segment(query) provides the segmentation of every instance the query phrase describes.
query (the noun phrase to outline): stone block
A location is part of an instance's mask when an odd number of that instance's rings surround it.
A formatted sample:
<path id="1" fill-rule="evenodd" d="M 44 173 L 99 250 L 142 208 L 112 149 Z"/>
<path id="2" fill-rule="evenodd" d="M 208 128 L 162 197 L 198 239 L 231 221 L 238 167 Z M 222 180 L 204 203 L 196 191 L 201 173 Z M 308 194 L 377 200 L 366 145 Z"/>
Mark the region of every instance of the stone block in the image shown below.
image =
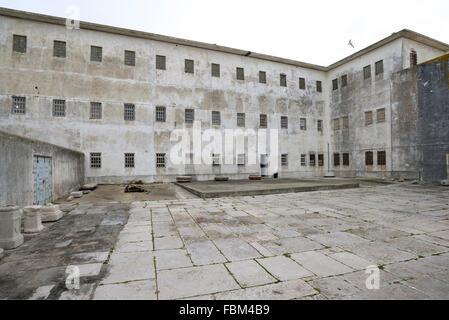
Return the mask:
<path id="1" fill-rule="evenodd" d="M 447 180 L 442 180 L 441 183 L 441 185 L 445 186 L 449 186 L 449 179 L 445 179 Z"/>
<path id="2" fill-rule="evenodd" d="M 92 184 L 88 184 L 84 185 L 80 188 L 80 191 L 86 191 L 84 190 L 91 191 L 92 191 L 96 189 L 97 188 L 97 184 L 93 183 Z"/>
<path id="3" fill-rule="evenodd" d="M 37 233 L 43 230 L 45 228 L 42 224 L 40 212 L 41 206 L 28 206 L 23 209 L 24 217 L 24 233 Z"/>
<path id="4" fill-rule="evenodd" d="M 75 191 L 77 192 L 73 192 L 69 195 L 75 198 L 81 198 L 83 196 L 83 192 L 81 191 Z"/>
<path id="5" fill-rule="evenodd" d="M 59 211 L 59 206 L 50 204 L 45 206 L 44 206 L 40 209 L 40 213 L 42 222 L 54 222 L 59 220 L 63 217 L 63 213 L 60 209 Z"/>
<path id="6" fill-rule="evenodd" d="M 1 260 L 4 254 L 4 251 L 1 247 L 0 249 L 0 260 Z"/>
<path id="7" fill-rule="evenodd" d="M 13 249 L 19 247 L 24 242 L 24 238 L 21 232 L 21 220 L 23 212 L 19 207 L 13 206 L 8 206 L 6 207 L 0 207 L 0 248 L 7 249 Z"/>

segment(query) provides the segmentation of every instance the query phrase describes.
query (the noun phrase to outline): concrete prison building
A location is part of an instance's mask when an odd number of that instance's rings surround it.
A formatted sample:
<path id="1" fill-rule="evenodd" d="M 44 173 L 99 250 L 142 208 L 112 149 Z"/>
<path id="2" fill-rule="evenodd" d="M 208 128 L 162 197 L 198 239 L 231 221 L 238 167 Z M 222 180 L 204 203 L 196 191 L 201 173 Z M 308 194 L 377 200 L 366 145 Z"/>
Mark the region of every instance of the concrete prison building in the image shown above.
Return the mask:
<path id="1" fill-rule="evenodd" d="M 78 28 L 66 24 L 66 19 L 0 8 L 0 129 L 3 133 L 38 141 L 82 154 L 70 156 L 83 162 L 83 169 L 73 164 L 75 181 L 83 173 L 85 182 L 117 183 L 138 179 L 148 182 L 159 181 L 173 181 L 178 175 L 191 175 L 200 180 L 207 180 L 219 175 L 247 179 L 250 174 L 265 174 L 263 165 L 272 160 L 269 154 L 276 154 L 278 177 L 323 177 L 329 170 L 342 177 L 400 177 L 433 181 L 447 178 L 449 146 L 448 57 L 449 45 L 409 30 L 402 30 L 344 59 L 326 67 L 210 44 L 84 22 L 80 22 Z M 273 145 L 253 163 L 248 162 L 249 139 L 241 152 L 234 154 L 233 164 L 224 163 L 224 153 L 211 154 L 212 163 L 175 164 L 170 161 L 170 152 L 176 143 L 169 139 L 175 129 L 192 130 L 196 123 L 201 125 L 201 130 L 216 129 L 224 134 L 227 129 L 278 130 L 276 151 Z M 33 162 L 31 158 L 10 159 L 0 164 L 2 171 L 24 161 Z M 193 154 L 181 155 L 191 159 Z"/>

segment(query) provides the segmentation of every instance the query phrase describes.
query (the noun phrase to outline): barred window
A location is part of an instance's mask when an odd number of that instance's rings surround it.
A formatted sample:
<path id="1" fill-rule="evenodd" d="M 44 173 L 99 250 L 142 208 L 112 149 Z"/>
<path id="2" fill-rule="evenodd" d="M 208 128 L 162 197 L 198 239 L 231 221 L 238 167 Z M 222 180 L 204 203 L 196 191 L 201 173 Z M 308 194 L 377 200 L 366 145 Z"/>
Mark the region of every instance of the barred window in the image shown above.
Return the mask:
<path id="1" fill-rule="evenodd" d="M 306 162 L 306 154 L 301 154 L 301 166 L 305 166 L 307 165 Z"/>
<path id="2" fill-rule="evenodd" d="M 265 114 L 260 114 L 260 128 L 267 128 L 267 115 Z"/>
<path id="3" fill-rule="evenodd" d="M 300 130 L 304 130 L 303 131 L 307 130 L 307 120 L 304 118 L 300 118 Z"/>
<path id="4" fill-rule="evenodd" d="M 365 125 L 371 125 L 373 122 L 373 113 L 372 111 L 368 111 L 366 112 L 365 113 Z"/>
<path id="5" fill-rule="evenodd" d="M 244 154 L 238 154 L 237 157 L 237 164 L 240 166 L 244 166 L 246 163 L 246 155 Z"/>
<path id="6" fill-rule="evenodd" d="M 333 161 L 335 167 L 340 166 L 340 154 L 338 153 L 334 153 L 333 157 L 334 161 L 334 163 Z"/>
<path id="7" fill-rule="evenodd" d="M 318 154 L 318 166 L 324 166 L 324 155 L 322 154 Z"/>
<path id="8" fill-rule="evenodd" d="M 166 70 L 166 56 L 156 55 L 156 69 L 162 70 Z"/>
<path id="9" fill-rule="evenodd" d="M 13 51 L 16 52 L 22 53 L 26 53 L 27 49 L 27 37 L 25 36 L 17 35 L 13 35 Z"/>
<path id="10" fill-rule="evenodd" d="M 317 130 L 318 132 L 322 132 L 323 130 L 323 120 L 317 120 Z"/>
<path id="11" fill-rule="evenodd" d="M 66 104 L 65 100 L 53 100 L 53 116 L 56 117 L 65 117 L 65 110 Z"/>
<path id="12" fill-rule="evenodd" d="M 93 168 L 101 168 L 101 153 L 90 153 L 90 167 Z"/>
<path id="13" fill-rule="evenodd" d="M 244 68 L 237 67 L 236 70 L 236 79 L 239 80 L 244 80 Z"/>
<path id="14" fill-rule="evenodd" d="M 349 166 L 349 153 L 343 153 L 343 166 Z"/>
<path id="15" fill-rule="evenodd" d="M 288 154 L 282 154 L 281 157 L 281 165 L 284 166 L 288 166 Z"/>
<path id="16" fill-rule="evenodd" d="M 347 116 L 343 117 L 342 116 L 343 128 L 344 129 L 348 129 L 349 127 L 349 117 Z"/>
<path id="17" fill-rule="evenodd" d="M 189 73 L 193 74 L 194 72 L 194 62 L 193 60 L 185 59 L 185 73 Z"/>
<path id="18" fill-rule="evenodd" d="M 211 68 L 211 72 L 213 77 L 220 77 L 220 64 L 218 64 L 212 63 Z"/>
<path id="19" fill-rule="evenodd" d="M 281 116 L 281 128 L 284 129 L 288 129 L 288 117 L 286 116 Z"/>
<path id="20" fill-rule="evenodd" d="M 26 98 L 24 97 L 19 97 L 13 96 L 12 99 L 12 107 L 11 112 L 14 114 L 25 114 L 26 112 Z"/>
<path id="21" fill-rule="evenodd" d="M 377 154 L 377 164 L 380 166 L 385 166 L 386 164 L 386 151 L 378 151 Z"/>
<path id="22" fill-rule="evenodd" d="M 372 166 L 373 164 L 373 152 L 369 151 L 367 152 L 365 152 L 365 164 L 368 166 Z"/>
<path id="23" fill-rule="evenodd" d="M 287 87 L 287 78 L 285 74 L 280 74 L 280 86 L 285 87 Z"/>
<path id="24" fill-rule="evenodd" d="M 417 56 L 417 52 L 415 50 L 411 50 L 410 55 L 410 66 L 413 67 L 411 66 L 416 66 L 417 64 L 418 57 Z"/>
<path id="25" fill-rule="evenodd" d="M 245 114 L 243 113 L 237 113 L 237 126 L 240 127 L 245 127 Z"/>
<path id="26" fill-rule="evenodd" d="M 377 112 L 377 120 L 378 124 L 380 122 L 385 122 L 385 108 L 381 108 L 383 109 L 378 109 Z"/>
<path id="27" fill-rule="evenodd" d="M 124 53 L 124 64 L 128 66 L 135 66 L 135 59 L 136 61 L 135 55 L 135 51 L 131 51 L 125 50 Z"/>
<path id="28" fill-rule="evenodd" d="M 188 123 L 193 123 L 194 121 L 194 109 L 185 109 L 185 122 Z"/>
<path id="29" fill-rule="evenodd" d="M 212 165 L 215 166 L 220 166 L 221 162 L 221 155 L 219 154 L 212 154 Z"/>
<path id="30" fill-rule="evenodd" d="M 370 78 L 371 76 L 371 67 L 369 64 L 367 67 L 366 65 L 363 69 L 363 73 L 364 77 L 365 80 Z"/>
<path id="31" fill-rule="evenodd" d="M 156 121 L 159 122 L 165 122 L 166 120 L 166 107 L 162 106 L 156 106 Z"/>
<path id="32" fill-rule="evenodd" d="M 156 156 L 156 167 L 159 168 L 165 168 L 166 166 L 166 154 L 164 153 L 157 153 Z"/>
<path id="33" fill-rule="evenodd" d="M 259 71 L 259 83 L 266 84 L 266 72 L 264 71 Z"/>
<path id="34" fill-rule="evenodd" d="M 314 168 L 315 164 L 315 154 L 310 154 L 309 157 L 309 166 L 313 166 Z"/>
<path id="35" fill-rule="evenodd" d="M 57 57 L 66 58 L 66 42 L 62 41 L 59 41 L 55 40 L 54 43 L 54 48 L 53 53 L 54 57 Z"/>
<path id="36" fill-rule="evenodd" d="M 212 111 L 212 125 L 220 125 L 221 123 L 221 115 L 219 111 Z"/>
<path id="37" fill-rule="evenodd" d="M 341 83 L 342 87 L 346 87 L 347 85 L 347 75 L 343 75 L 341 78 Z"/>
<path id="38" fill-rule="evenodd" d="M 125 104 L 124 107 L 124 120 L 129 121 L 134 121 L 135 119 L 135 105 L 133 104 Z"/>
<path id="39" fill-rule="evenodd" d="M 102 62 L 102 47 L 95 46 L 91 46 L 91 57 L 90 59 L 91 61 Z"/>
<path id="40" fill-rule="evenodd" d="M 135 154 L 133 153 L 125 153 L 125 168 L 134 168 L 135 166 Z"/>
<path id="41" fill-rule="evenodd" d="M 334 119 L 333 120 L 333 127 L 335 131 L 341 130 L 340 129 L 340 119 L 338 118 Z"/>
<path id="42" fill-rule="evenodd" d="M 317 91 L 318 92 L 322 92 L 322 82 L 320 81 L 316 81 Z"/>
<path id="43" fill-rule="evenodd" d="M 338 90 L 338 79 L 334 79 L 332 82 L 332 86 L 334 91 L 337 90 Z"/>
<path id="44" fill-rule="evenodd" d="M 102 104 L 97 102 L 91 102 L 90 117 L 90 119 L 102 119 Z"/>
<path id="45" fill-rule="evenodd" d="M 305 78 L 299 78 L 299 89 L 304 90 L 306 89 L 305 80 Z"/>
<path id="46" fill-rule="evenodd" d="M 375 75 L 383 74 L 384 70 L 383 65 L 383 60 L 381 60 L 375 63 Z"/>

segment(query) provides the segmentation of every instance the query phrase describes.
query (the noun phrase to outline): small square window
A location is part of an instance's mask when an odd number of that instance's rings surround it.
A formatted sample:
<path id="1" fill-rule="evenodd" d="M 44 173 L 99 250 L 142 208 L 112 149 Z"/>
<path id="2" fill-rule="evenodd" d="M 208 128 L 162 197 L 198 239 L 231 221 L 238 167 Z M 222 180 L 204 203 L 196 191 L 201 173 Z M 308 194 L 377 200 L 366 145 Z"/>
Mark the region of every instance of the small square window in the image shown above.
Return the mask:
<path id="1" fill-rule="evenodd" d="M 93 168 L 101 168 L 101 153 L 90 153 L 90 167 Z"/>
<path id="2" fill-rule="evenodd" d="M 93 61 L 98 62 L 102 62 L 102 47 L 95 46 L 91 46 L 91 56 L 90 60 Z"/>
<path id="3" fill-rule="evenodd" d="M 135 105 L 131 104 L 125 104 L 124 109 L 124 120 L 129 121 L 134 121 L 135 119 Z"/>
<path id="4" fill-rule="evenodd" d="M 135 154 L 133 153 L 125 153 L 125 168 L 134 168 L 135 166 Z"/>
<path id="5" fill-rule="evenodd" d="M 159 122 L 165 122 L 166 120 L 166 107 L 162 106 L 156 106 L 156 121 Z"/>
<path id="6" fill-rule="evenodd" d="M 221 123 L 221 115 L 219 111 L 212 111 L 212 125 L 220 125 Z"/>
<path id="7" fill-rule="evenodd" d="M 304 90 L 306 89 L 305 80 L 305 78 L 299 78 L 299 89 Z"/>
<path id="8" fill-rule="evenodd" d="M 333 120 L 333 127 L 335 131 L 341 130 L 340 129 L 340 119 L 338 118 L 334 119 Z"/>
<path id="9" fill-rule="evenodd" d="M 166 56 L 156 55 L 156 69 L 162 70 L 166 70 Z"/>
<path id="10" fill-rule="evenodd" d="M 189 73 L 193 74 L 194 72 L 194 62 L 193 60 L 185 59 L 185 73 Z"/>
<path id="11" fill-rule="evenodd" d="M 55 39 L 54 43 L 53 54 L 54 57 L 66 58 L 66 42 L 62 41 L 56 41 Z"/>
<path id="12" fill-rule="evenodd" d="M 343 166 L 349 166 L 349 153 L 343 153 Z"/>
<path id="13" fill-rule="evenodd" d="M 239 80 L 244 80 L 244 69 L 239 67 L 237 67 L 236 70 L 236 79 Z"/>
<path id="14" fill-rule="evenodd" d="M 212 63 L 211 68 L 211 72 L 213 77 L 220 77 L 220 65 L 218 64 Z"/>
<path id="15" fill-rule="evenodd" d="M 185 109 L 185 122 L 188 123 L 193 123 L 194 121 L 194 109 Z"/>
<path id="16" fill-rule="evenodd" d="M 16 52 L 22 53 L 26 53 L 27 49 L 27 37 L 25 36 L 17 35 L 13 35 L 13 51 Z"/>
<path id="17" fill-rule="evenodd" d="M 334 79 L 332 82 L 332 86 L 334 91 L 337 90 L 338 90 L 338 79 Z"/>
<path id="18" fill-rule="evenodd" d="M 377 154 L 377 164 L 380 166 L 385 166 L 386 164 L 386 151 L 378 151 Z"/>
<path id="19" fill-rule="evenodd" d="M 347 75 L 343 75 L 341 78 L 341 83 L 342 87 L 346 87 L 347 85 Z"/>
<path id="20" fill-rule="evenodd" d="M 383 60 L 381 60 L 375 63 L 375 75 L 378 75 L 383 74 L 384 70 L 383 65 Z"/>
<path id="21" fill-rule="evenodd" d="M 281 128 L 284 129 L 288 129 L 288 117 L 286 116 L 281 116 Z"/>
<path id="22" fill-rule="evenodd" d="M 317 91 L 318 92 L 322 92 L 322 82 L 320 81 L 316 81 Z"/>
<path id="23" fill-rule="evenodd" d="M 245 127 L 245 113 L 237 113 L 237 126 L 240 127 Z"/>
<path id="24" fill-rule="evenodd" d="M 284 166 L 288 166 L 288 154 L 282 154 L 281 157 L 281 165 Z"/>
<path id="25" fill-rule="evenodd" d="M 304 118 L 300 118 L 300 130 L 304 130 L 303 131 L 307 130 L 307 120 Z"/>
<path id="26" fill-rule="evenodd" d="M 365 113 L 365 123 L 366 127 L 367 125 L 371 125 L 373 122 L 373 113 L 372 111 L 368 111 L 366 112 Z"/>
<path id="27" fill-rule="evenodd" d="M 12 108 L 11 110 L 12 114 L 25 114 L 26 112 L 26 98 L 24 97 L 18 97 L 14 96 L 13 98 L 12 96 Z"/>
<path id="28" fill-rule="evenodd" d="M 349 117 L 347 116 L 343 117 L 342 116 L 343 128 L 344 129 L 348 129 L 349 127 Z"/>
<path id="29" fill-rule="evenodd" d="M 265 114 L 260 114 L 260 128 L 267 128 L 267 115 Z"/>
<path id="30" fill-rule="evenodd" d="M 237 157 L 237 165 L 242 166 L 244 166 L 246 163 L 246 155 L 244 154 L 238 154 Z"/>
<path id="31" fill-rule="evenodd" d="M 130 66 L 135 66 L 135 52 L 133 51 L 129 51 L 125 50 L 124 55 L 124 61 L 125 65 Z"/>
<path id="32" fill-rule="evenodd" d="M 370 78 L 371 76 L 371 67 L 369 64 L 367 67 L 366 65 L 363 69 L 363 73 L 364 77 L 365 80 Z"/>
<path id="33" fill-rule="evenodd" d="M 323 120 L 317 120 L 317 130 L 318 132 L 322 132 L 323 130 Z"/>
<path id="34" fill-rule="evenodd" d="M 334 163 L 334 167 L 339 167 L 340 165 L 340 154 L 338 153 L 334 153 L 333 157 Z"/>
<path id="35" fill-rule="evenodd" d="M 102 104 L 97 102 L 91 102 L 90 117 L 90 119 L 102 119 Z"/>
<path id="36" fill-rule="evenodd" d="M 306 160 L 306 154 L 301 154 L 301 166 L 305 166 L 307 165 Z"/>
<path id="37" fill-rule="evenodd" d="M 65 100 L 53 100 L 53 116 L 56 117 L 65 117 L 65 109 L 66 103 L 65 105 Z"/>
<path id="38" fill-rule="evenodd" d="M 157 153 L 156 156 L 156 167 L 159 168 L 165 168 L 166 166 L 166 154 L 164 153 Z"/>
<path id="39" fill-rule="evenodd" d="M 315 162 L 315 154 L 310 154 L 309 157 L 309 166 L 315 167 L 316 163 Z"/>
<path id="40" fill-rule="evenodd" d="M 385 108 L 381 108 L 383 109 L 378 109 L 377 112 L 377 121 L 378 123 L 383 122 L 385 122 L 386 118 L 385 120 Z"/>
<path id="41" fill-rule="evenodd" d="M 280 86 L 285 87 L 287 87 L 287 78 L 285 74 L 280 74 Z"/>
<path id="42" fill-rule="evenodd" d="M 322 167 L 323 165 L 324 167 L 324 155 L 322 154 L 318 154 L 318 166 Z"/>
<path id="43" fill-rule="evenodd" d="M 266 72 L 264 71 L 259 71 L 259 83 L 266 84 Z"/>
<path id="44" fill-rule="evenodd" d="M 369 151 L 365 153 L 365 164 L 368 166 L 372 166 L 373 164 L 373 152 Z"/>

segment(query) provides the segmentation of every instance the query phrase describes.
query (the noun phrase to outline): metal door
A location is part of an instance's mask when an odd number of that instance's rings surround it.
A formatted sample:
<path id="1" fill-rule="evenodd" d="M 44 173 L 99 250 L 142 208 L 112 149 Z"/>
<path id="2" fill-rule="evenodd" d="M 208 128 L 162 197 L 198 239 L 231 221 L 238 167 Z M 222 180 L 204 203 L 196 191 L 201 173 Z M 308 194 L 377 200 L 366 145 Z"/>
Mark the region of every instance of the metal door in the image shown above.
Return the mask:
<path id="1" fill-rule="evenodd" d="M 52 198 L 52 177 L 51 158 L 47 157 L 39 156 L 34 156 L 33 161 L 34 188 L 34 205 L 45 205 L 51 202 Z"/>

